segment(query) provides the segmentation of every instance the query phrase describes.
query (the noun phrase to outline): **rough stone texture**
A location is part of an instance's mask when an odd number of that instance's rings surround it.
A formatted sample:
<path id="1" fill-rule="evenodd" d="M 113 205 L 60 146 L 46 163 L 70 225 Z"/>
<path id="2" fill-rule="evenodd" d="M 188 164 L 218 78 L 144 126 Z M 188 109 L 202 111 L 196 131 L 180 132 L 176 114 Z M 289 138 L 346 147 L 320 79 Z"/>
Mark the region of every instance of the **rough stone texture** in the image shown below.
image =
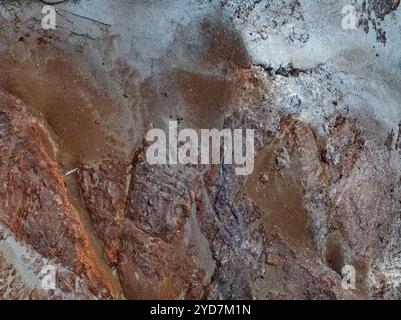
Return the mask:
<path id="1" fill-rule="evenodd" d="M 10 1 L 3 1 L 0 40 L 0 157 L 0 297 L 6 299 L 112 299 L 400 299 L 401 267 L 401 155 L 400 62 L 401 20 L 398 0 L 354 1 L 359 19 L 359 29 L 344 31 L 341 27 L 341 8 L 347 1 L 238 1 L 100 1 L 64 1 L 58 5 L 58 29 L 45 31 L 40 28 L 41 6 L 39 0 L 23 5 Z M 179 127 L 255 129 L 255 170 L 249 177 L 236 176 L 233 165 L 195 166 L 151 166 L 146 160 L 146 131 L 153 127 L 166 128 L 169 120 L 179 120 Z M 56 290 L 44 290 L 41 286 L 43 266 L 57 266 Z M 357 279 L 356 290 L 346 290 L 341 285 L 343 266 L 355 266 Z"/>

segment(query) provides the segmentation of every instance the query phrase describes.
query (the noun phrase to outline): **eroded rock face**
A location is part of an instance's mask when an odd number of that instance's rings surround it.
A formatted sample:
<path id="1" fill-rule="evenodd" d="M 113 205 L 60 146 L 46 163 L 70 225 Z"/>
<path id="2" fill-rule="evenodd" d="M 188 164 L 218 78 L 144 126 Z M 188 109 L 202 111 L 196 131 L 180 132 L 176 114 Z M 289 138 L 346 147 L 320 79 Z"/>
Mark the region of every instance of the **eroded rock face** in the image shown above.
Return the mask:
<path id="1" fill-rule="evenodd" d="M 110 15 L 88 20 L 70 14 L 68 24 L 73 23 L 78 30 L 68 34 L 65 28 L 44 32 L 30 18 L 40 6 L 33 4 L 17 11 L 18 21 L 6 16 L 5 39 L 1 47 L 0 84 L 6 89 L 0 92 L 0 298 L 63 299 L 342 299 L 399 299 L 400 269 L 400 165 L 400 80 L 395 70 L 399 53 L 391 49 L 399 38 L 396 27 L 400 24 L 399 1 L 356 1 L 362 17 L 368 13 L 368 24 L 380 20 L 387 34 L 385 47 L 381 45 L 383 38 L 372 39 L 360 29 L 344 37 L 340 18 L 327 21 L 327 33 L 314 30 L 317 12 L 325 17 L 328 4 L 313 5 L 307 1 L 202 1 L 156 4 L 135 4 L 122 1 L 118 7 L 108 1 L 101 4 Z M 165 128 L 169 120 L 177 120 L 180 128 L 255 129 L 255 168 L 250 176 L 236 176 L 234 165 L 150 165 L 146 159 L 146 131 L 153 127 Z M 155 17 L 160 14 L 181 19 L 182 23 L 170 25 L 158 20 L 156 27 L 167 27 L 161 36 L 151 20 L 152 37 L 129 49 L 125 46 L 130 29 L 113 21 L 128 21 L 127 12 L 143 12 Z M 98 12 L 89 3 L 60 3 L 60 10 L 90 16 Z M 342 269 L 346 264 L 356 269 L 356 289 L 345 289 L 342 285 Z M 49 290 L 42 286 L 47 266 L 55 266 L 55 287 Z M 147 25 L 138 15 L 132 24 Z M 11 36 L 21 40 L 10 43 L 6 41 Z"/>
<path id="2" fill-rule="evenodd" d="M 89 297 L 101 296 L 110 297 L 118 295 L 118 285 L 114 286 L 108 278 L 110 271 L 108 265 L 101 261 L 100 253 L 96 252 L 96 247 L 92 244 L 87 228 L 77 210 L 69 199 L 63 176 L 57 164 L 51 157 L 55 152 L 54 145 L 46 128 L 28 114 L 22 102 L 1 91 L 1 179 L 2 183 L 1 196 L 1 221 L 13 235 L 7 235 L 5 241 L 10 237 L 23 242 L 41 256 L 51 258 L 69 269 L 77 275 L 85 277 L 84 288 L 84 294 Z M 72 284 L 64 289 L 70 295 L 81 293 L 81 289 L 75 287 L 75 279 L 71 278 Z M 33 283 L 34 287 L 21 289 L 36 289 L 37 283 Z M 10 250 L 19 250 L 11 246 Z"/>

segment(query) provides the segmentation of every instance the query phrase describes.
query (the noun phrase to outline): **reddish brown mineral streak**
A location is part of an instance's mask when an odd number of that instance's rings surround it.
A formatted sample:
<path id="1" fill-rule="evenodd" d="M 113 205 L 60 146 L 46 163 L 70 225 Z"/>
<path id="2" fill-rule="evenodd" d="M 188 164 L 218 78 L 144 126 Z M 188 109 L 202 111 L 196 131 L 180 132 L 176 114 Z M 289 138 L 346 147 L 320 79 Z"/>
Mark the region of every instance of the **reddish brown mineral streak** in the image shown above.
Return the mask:
<path id="1" fill-rule="evenodd" d="M 16 238 L 23 241 L 44 256 L 51 257 L 67 266 L 75 272 L 84 274 L 89 280 L 94 293 L 116 298 L 120 295 L 119 285 L 112 275 L 109 267 L 102 257 L 100 246 L 96 243 L 95 237 L 90 234 L 90 228 L 69 197 L 65 184 L 64 178 L 57 163 L 50 158 L 45 145 L 49 145 L 50 133 L 26 112 L 26 108 L 22 103 L 1 90 L 0 95 L 1 107 L 0 111 L 7 127 L 8 131 L 2 139 L 0 160 L 2 164 L 1 173 L 2 188 L 1 213 L 0 219 L 10 228 Z M 104 287 L 107 291 L 102 293 Z"/>

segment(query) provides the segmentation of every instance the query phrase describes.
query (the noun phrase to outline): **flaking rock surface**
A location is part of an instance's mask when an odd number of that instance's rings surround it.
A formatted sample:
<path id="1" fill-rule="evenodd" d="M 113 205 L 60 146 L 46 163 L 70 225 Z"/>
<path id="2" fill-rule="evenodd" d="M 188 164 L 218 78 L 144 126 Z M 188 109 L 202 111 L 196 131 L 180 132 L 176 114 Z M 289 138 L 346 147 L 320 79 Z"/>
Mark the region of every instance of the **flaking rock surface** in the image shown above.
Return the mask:
<path id="1" fill-rule="evenodd" d="M 56 5 L 59 14 L 56 31 L 40 28 L 41 1 L 29 1 L 25 4 L 1 0 L 0 69 L 0 299 L 400 299 L 401 268 L 401 86 L 400 71 L 401 19 L 398 0 L 354 1 L 358 16 L 356 30 L 342 30 L 342 1 L 275 0 L 267 1 L 89 1 L 62 1 Z M 153 127 L 166 129 L 170 120 L 177 120 L 180 128 L 255 129 L 255 168 L 250 176 L 237 176 L 233 165 L 150 165 L 146 159 L 146 132 Z M 356 289 L 344 289 L 342 270 L 347 264 L 356 270 Z M 43 286 L 48 266 L 55 267 L 55 286 L 49 289 Z"/>

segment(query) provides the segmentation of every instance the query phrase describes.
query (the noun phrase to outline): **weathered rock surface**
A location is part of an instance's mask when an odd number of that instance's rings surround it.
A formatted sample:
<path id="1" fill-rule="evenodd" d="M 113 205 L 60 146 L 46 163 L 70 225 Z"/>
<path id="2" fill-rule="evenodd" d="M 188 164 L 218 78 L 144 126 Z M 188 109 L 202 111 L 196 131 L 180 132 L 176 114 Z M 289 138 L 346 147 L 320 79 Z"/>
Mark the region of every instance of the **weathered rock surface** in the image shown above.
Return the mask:
<path id="1" fill-rule="evenodd" d="M 400 18 L 399 1 L 356 1 L 358 29 L 345 31 L 341 27 L 341 1 L 184 1 L 138 3 L 122 1 L 60 2 L 57 30 L 40 30 L 41 3 L 33 2 L 27 6 L 5 3 L 15 14 L 3 11 L 0 53 L 0 168 L 0 297 L 4 299 L 209 299 L 396 299 L 400 297 L 401 265 L 401 139 Z M 249 176 L 236 176 L 233 165 L 186 166 L 180 165 L 152 166 L 146 160 L 146 131 L 153 127 L 165 128 L 169 120 L 178 120 L 180 128 L 255 129 L 255 171 Z M 342 267 L 352 265 L 356 271 L 356 289 L 342 288 Z M 55 266 L 55 289 L 43 289 L 45 266 Z"/>

